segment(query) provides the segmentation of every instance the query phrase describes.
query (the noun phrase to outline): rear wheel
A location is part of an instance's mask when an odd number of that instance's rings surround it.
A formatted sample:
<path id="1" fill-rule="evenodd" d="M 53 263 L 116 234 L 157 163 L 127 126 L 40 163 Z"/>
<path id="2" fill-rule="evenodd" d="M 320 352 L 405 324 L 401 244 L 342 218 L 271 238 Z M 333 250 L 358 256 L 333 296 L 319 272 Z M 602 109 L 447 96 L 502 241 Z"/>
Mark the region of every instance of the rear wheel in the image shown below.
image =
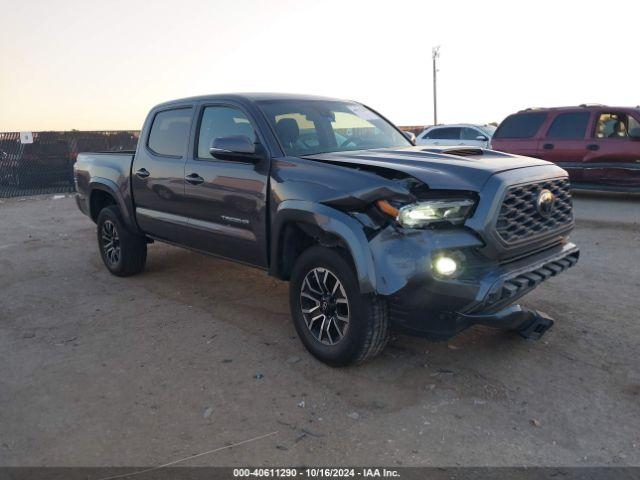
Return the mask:
<path id="1" fill-rule="evenodd" d="M 320 246 L 313 246 L 301 254 L 294 266 L 290 283 L 290 308 L 296 330 L 301 340 L 310 353 L 323 362 L 332 366 L 342 366 L 362 362 L 374 357 L 382 351 L 389 339 L 388 317 L 386 302 L 381 297 L 361 294 L 353 267 L 338 251 Z"/>
<path id="2" fill-rule="evenodd" d="M 112 274 L 124 277 L 136 274 L 143 270 L 146 262 L 147 252 L 147 246 L 145 237 L 134 234 L 125 228 L 117 206 L 109 206 L 100 211 L 97 221 L 97 239 L 102 259 L 106 267 Z"/>

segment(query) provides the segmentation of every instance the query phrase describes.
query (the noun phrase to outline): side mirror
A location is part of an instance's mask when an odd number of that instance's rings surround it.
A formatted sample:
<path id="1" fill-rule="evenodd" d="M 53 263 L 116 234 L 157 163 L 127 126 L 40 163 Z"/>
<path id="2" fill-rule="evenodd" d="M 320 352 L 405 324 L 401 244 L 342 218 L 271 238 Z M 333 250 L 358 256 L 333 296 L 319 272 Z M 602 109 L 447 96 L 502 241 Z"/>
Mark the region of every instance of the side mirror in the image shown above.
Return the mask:
<path id="1" fill-rule="evenodd" d="M 406 131 L 402 131 L 403 135 L 411 142 L 415 145 L 416 139 L 416 135 L 412 132 Z"/>
<path id="2" fill-rule="evenodd" d="M 256 146 L 246 135 L 238 135 L 234 136 L 220 137 L 214 139 L 208 152 L 215 158 L 229 160 L 245 160 L 253 158 L 257 160 L 258 156 L 256 153 Z"/>
<path id="3" fill-rule="evenodd" d="M 628 135 L 631 140 L 633 140 L 640 141 L 640 128 L 634 128 L 630 130 Z"/>
<path id="4" fill-rule="evenodd" d="M 488 141 L 488 137 L 484 135 L 479 135 L 474 139 L 477 141 Z"/>

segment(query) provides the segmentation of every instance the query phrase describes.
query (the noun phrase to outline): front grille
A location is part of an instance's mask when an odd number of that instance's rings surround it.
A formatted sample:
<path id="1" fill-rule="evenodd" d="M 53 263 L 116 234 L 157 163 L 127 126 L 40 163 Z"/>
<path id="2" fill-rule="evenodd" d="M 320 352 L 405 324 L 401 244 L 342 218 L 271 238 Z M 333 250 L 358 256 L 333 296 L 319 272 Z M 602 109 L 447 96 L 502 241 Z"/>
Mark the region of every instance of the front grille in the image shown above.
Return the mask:
<path id="1" fill-rule="evenodd" d="M 554 231 L 564 226 L 571 224 L 573 220 L 571 196 L 568 178 L 560 178 L 533 183 L 513 186 L 508 189 L 505 195 L 498 217 L 496 228 L 498 234 L 507 244 L 512 244 Z M 550 215 L 546 217 L 539 213 L 537 205 L 538 196 L 543 189 L 551 191 L 555 198 L 554 207 Z"/>

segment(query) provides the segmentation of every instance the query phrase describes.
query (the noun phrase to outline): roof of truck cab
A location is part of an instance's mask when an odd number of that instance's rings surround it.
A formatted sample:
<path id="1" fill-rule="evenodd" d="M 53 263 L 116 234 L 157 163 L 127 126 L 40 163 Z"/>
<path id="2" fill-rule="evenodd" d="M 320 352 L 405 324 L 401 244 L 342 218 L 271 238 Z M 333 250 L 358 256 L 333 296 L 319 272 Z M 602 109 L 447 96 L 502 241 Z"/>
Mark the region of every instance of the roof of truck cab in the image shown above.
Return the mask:
<path id="1" fill-rule="evenodd" d="M 164 102 L 155 106 L 155 108 L 193 102 L 223 100 L 240 100 L 257 101 L 280 100 L 314 100 L 337 101 L 341 101 L 341 99 L 314 95 L 296 94 L 260 92 L 252 92 L 250 93 L 230 93 L 203 95 L 183 98 Z"/>

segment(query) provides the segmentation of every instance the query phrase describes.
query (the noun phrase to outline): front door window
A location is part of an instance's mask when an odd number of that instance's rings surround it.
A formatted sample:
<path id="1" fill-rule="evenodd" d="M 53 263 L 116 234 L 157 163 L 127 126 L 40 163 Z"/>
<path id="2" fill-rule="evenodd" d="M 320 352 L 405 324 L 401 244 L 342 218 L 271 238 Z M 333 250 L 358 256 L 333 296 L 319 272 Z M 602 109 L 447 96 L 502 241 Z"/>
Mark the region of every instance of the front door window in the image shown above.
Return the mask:
<path id="1" fill-rule="evenodd" d="M 621 140 L 628 139 L 629 135 L 629 132 L 639 128 L 640 126 L 637 120 L 629 115 L 624 113 L 601 113 L 599 116 L 596 124 L 595 137 L 601 139 L 616 139 Z"/>
<path id="2" fill-rule="evenodd" d="M 214 139 L 231 136 L 237 136 L 241 135 L 246 137 L 254 144 L 256 140 L 256 134 L 247 116 L 241 111 L 235 108 L 223 106 L 214 106 L 210 107 L 206 107 L 203 113 L 199 132 L 197 158 L 212 160 L 213 158 L 209 151 Z"/>

